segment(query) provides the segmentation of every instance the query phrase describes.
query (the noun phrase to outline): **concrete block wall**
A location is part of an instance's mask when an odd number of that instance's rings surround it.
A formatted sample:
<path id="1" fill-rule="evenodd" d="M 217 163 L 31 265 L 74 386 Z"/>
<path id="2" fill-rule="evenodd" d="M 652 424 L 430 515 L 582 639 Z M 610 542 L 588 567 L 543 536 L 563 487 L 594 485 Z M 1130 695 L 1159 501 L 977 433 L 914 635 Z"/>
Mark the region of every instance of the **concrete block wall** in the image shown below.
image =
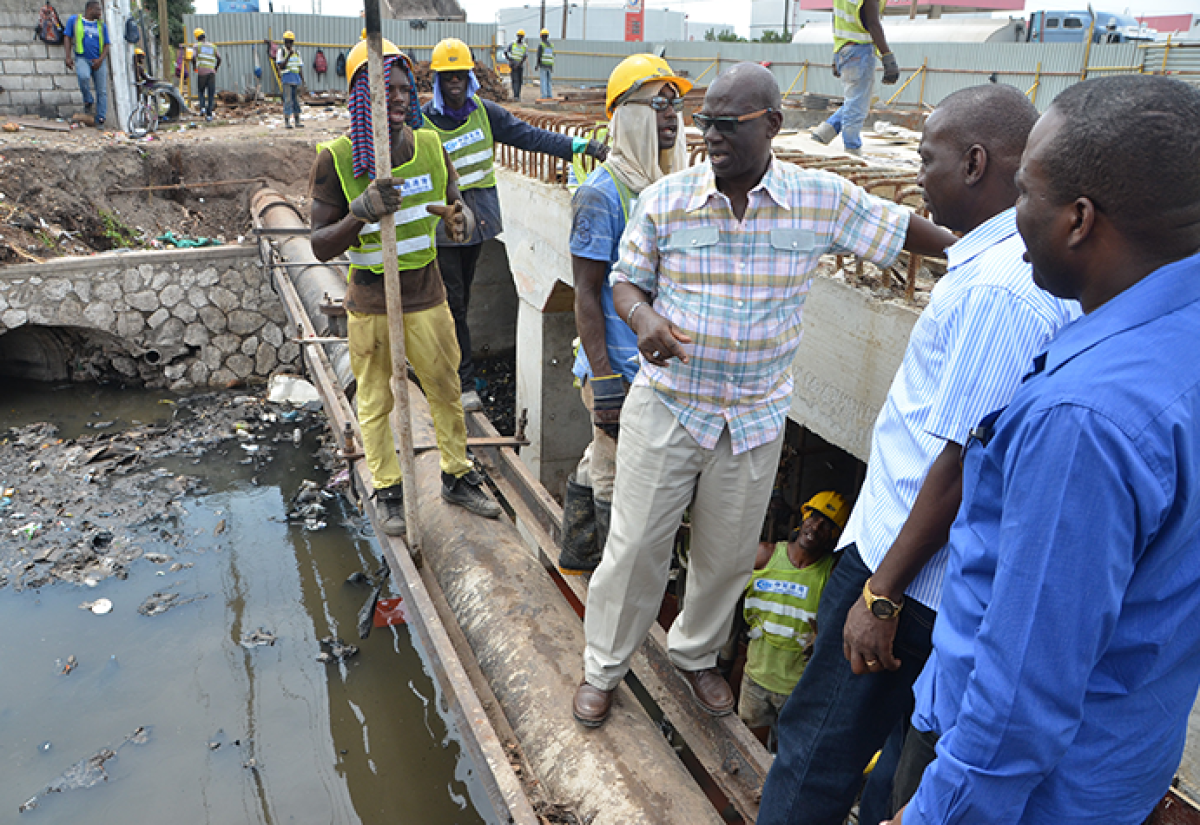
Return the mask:
<path id="1" fill-rule="evenodd" d="M 62 45 L 50 46 L 32 37 L 42 4 L 36 0 L 0 0 L 0 116 L 18 116 L 67 117 L 82 109 L 82 99 L 74 73 L 66 69 Z M 69 15 L 82 11 L 82 2 L 76 7 L 59 2 L 56 6 L 64 23 Z"/>

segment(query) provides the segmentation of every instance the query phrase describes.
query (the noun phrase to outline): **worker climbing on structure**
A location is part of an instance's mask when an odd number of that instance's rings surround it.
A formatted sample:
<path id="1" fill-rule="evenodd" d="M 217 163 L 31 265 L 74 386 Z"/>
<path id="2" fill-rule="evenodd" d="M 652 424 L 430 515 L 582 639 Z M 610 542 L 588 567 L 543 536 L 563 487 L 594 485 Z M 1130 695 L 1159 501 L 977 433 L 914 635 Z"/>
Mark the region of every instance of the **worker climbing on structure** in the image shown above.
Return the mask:
<path id="1" fill-rule="evenodd" d="M 811 137 L 823 144 L 828 144 L 840 133 L 847 153 L 861 155 L 862 142 L 860 132 L 869 112 L 874 82 L 875 54 L 878 50 L 884 69 L 883 84 L 896 84 L 900 74 L 896 58 L 888 46 L 881 19 L 887 0 L 833 0 L 834 52 L 833 74 L 841 79 L 844 90 L 844 103 L 830 118 L 812 130 Z"/>
<path id="2" fill-rule="evenodd" d="M 214 45 L 206 41 L 206 34 L 202 28 L 195 28 L 193 35 L 198 44 L 192 49 L 194 69 L 197 81 L 197 91 L 201 110 L 204 114 L 206 121 L 212 121 L 213 117 L 216 86 L 216 73 L 222 61 L 221 55 Z"/>
<path id="3" fill-rule="evenodd" d="M 401 473 L 389 420 L 394 401 L 389 381 L 392 375 L 380 226 L 394 224 L 402 289 L 404 340 L 408 359 L 430 404 L 440 456 L 443 499 L 480 515 L 496 519 L 502 510 L 482 489 L 482 479 L 467 457 L 466 432 L 457 377 L 459 354 L 451 315 L 437 264 L 434 237 L 441 217 L 448 236 L 461 243 L 474 232 L 474 216 L 459 194 L 454 168 L 433 131 L 416 129 L 422 120 L 410 62 L 393 43 L 383 40 L 393 177 L 375 180 L 366 41 L 356 44 L 347 58 L 351 133 L 319 145 L 312 175 L 312 248 L 318 260 L 327 261 L 345 252 L 351 261 L 346 304 L 351 365 L 357 382 L 356 403 L 365 454 L 375 493 L 384 508 L 382 531 L 391 536 L 406 535 Z"/>
<path id="4" fill-rule="evenodd" d="M 619 257 L 619 243 L 637 197 L 647 186 L 666 175 L 688 167 L 681 110 L 684 96 L 693 83 L 676 75 L 666 61 L 652 54 L 635 54 L 623 60 L 609 76 L 606 103 L 612 149 L 606 162 L 594 169 L 573 196 L 570 246 L 575 294 L 575 317 L 580 344 L 572 370 L 581 386 L 582 401 L 591 414 L 593 436 L 573 476 L 568 479 L 563 511 L 562 548 L 557 564 L 564 573 L 575 574 L 593 571 L 601 560 L 610 525 L 620 413 L 628 388 L 638 373 L 637 337 L 615 310 L 608 275 Z"/>
<path id="5" fill-rule="evenodd" d="M 609 149 L 600 142 L 539 129 L 516 117 L 499 105 L 482 99 L 477 95 L 480 85 L 474 74 L 474 61 L 469 47 L 462 41 L 451 37 L 438 43 L 432 52 L 431 67 L 435 74 L 432 100 L 425 104 L 423 124 L 439 137 L 457 172 L 459 190 L 475 217 L 476 225 L 465 241 L 454 241 L 441 231 L 437 238 L 438 262 L 453 317 L 461 356 L 459 371 L 463 409 L 471 412 L 483 409 L 477 392 L 468 319 L 471 289 L 483 242 L 496 237 L 503 229 L 494 171 L 494 144 L 500 142 L 526 151 L 543 153 L 568 160 L 580 152 L 603 161 Z"/>
<path id="6" fill-rule="evenodd" d="M 504 52 L 505 58 L 509 66 L 514 101 L 520 102 L 521 88 L 523 84 L 523 72 L 527 57 L 528 45 L 525 40 L 525 30 L 518 30 L 516 34 L 516 40 L 508 45 Z"/>
<path id="7" fill-rule="evenodd" d="M 279 70 L 285 127 L 291 129 L 292 125 L 288 119 L 290 114 L 293 118 L 296 128 L 303 128 L 300 119 L 299 89 L 303 81 L 303 59 L 295 49 L 295 34 L 291 31 L 286 31 L 283 36 L 283 46 L 276 54 L 275 60 Z"/>

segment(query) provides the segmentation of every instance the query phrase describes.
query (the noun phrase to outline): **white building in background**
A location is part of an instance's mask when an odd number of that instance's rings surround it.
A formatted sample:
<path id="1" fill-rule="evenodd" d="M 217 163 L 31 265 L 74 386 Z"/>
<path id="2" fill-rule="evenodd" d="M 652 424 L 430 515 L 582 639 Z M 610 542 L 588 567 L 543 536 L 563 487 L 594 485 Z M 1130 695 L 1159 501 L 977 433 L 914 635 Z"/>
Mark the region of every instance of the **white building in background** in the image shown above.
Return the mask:
<path id="1" fill-rule="evenodd" d="M 599 5 L 576 0 L 566 2 L 546 3 L 545 27 L 550 31 L 551 42 L 563 39 L 563 13 L 565 4 L 567 12 L 566 40 L 608 40 L 623 41 L 625 37 L 625 11 L 623 5 Z M 644 14 L 644 31 L 643 42 L 650 43 L 672 41 L 703 40 L 707 30 L 734 32 L 734 26 L 726 23 L 693 23 L 684 12 L 664 9 L 646 8 Z M 530 44 L 536 44 L 541 26 L 541 3 L 532 3 L 528 6 L 504 8 L 497 12 L 497 43 L 505 44 L 515 39 L 516 30 L 524 30 Z"/>
<path id="2" fill-rule="evenodd" d="M 831 32 L 831 12 L 801 10 L 799 0 L 751 0 L 750 39 L 760 39 L 766 31 L 772 31 L 782 35 L 786 19 L 789 36 L 802 28 L 822 28 Z"/>

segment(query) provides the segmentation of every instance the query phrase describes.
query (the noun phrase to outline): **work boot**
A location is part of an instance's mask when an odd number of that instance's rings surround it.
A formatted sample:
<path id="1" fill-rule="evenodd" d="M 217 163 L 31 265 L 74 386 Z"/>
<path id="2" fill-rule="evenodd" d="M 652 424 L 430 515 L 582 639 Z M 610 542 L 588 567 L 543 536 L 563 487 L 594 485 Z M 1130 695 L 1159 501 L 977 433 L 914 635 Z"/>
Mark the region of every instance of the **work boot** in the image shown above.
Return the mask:
<path id="1" fill-rule="evenodd" d="M 441 476 L 442 480 L 441 496 L 445 501 L 462 507 L 473 513 L 489 518 L 498 518 L 502 511 L 499 505 L 486 495 L 482 488 L 482 478 L 476 470 L 472 469 L 465 474 L 456 478 L 444 472 Z"/>
<path id="2" fill-rule="evenodd" d="M 597 540 L 597 521 L 592 488 L 578 483 L 572 478 L 568 478 L 566 494 L 564 498 L 561 534 L 561 549 L 558 561 L 559 570 L 566 575 L 577 575 L 594 571 L 598 565 L 601 557 L 602 549 Z"/>
<path id="3" fill-rule="evenodd" d="M 477 392 L 473 389 L 462 391 L 461 398 L 461 403 L 464 412 L 477 412 L 483 410 L 482 402 Z"/>
<path id="4" fill-rule="evenodd" d="M 693 671 L 684 670 L 679 667 L 675 668 L 687 683 L 698 705 L 710 715 L 718 717 L 728 715 L 734 710 L 735 702 L 730 686 L 716 667 Z"/>
<path id="5" fill-rule="evenodd" d="M 610 712 L 615 689 L 605 691 L 595 687 L 583 680 L 573 697 L 573 714 L 576 720 L 586 727 L 598 727 L 606 720 Z"/>
<path id="6" fill-rule="evenodd" d="M 380 527 L 385 534 L 394 537 L 404 537 L 406 533 L 406 520 L 404 508 L 402 484 L 396 484 L 388 487 L 376 490 L 376 497 L 382 506 L 382 519 Z"/>
<path id="7" fill-rule="evenodd" d="M 91 102 L 84 102 L 84 113 L 88 114 L 92 114 L 94 104 Z"/>
<path id="8" fill-rule="evenodd" d="M 294 122 L 296 128 L 304 128 L 302 123 L 301 123 L 299 114 L 294 114 Z"/>
<path id="9" fill-rule="evenodd" d="M 292 129 L 293 127 L 290 118 L 290 116 L 285 114 L 284 119 L 286 129 Z"/>
<path id="10" fill-rule="evenodd" d="M 810 131 L 810 136 L 819 143 L 827 145 L 838 135 L 837 130 L 827 121 L 820 124 Z"/>

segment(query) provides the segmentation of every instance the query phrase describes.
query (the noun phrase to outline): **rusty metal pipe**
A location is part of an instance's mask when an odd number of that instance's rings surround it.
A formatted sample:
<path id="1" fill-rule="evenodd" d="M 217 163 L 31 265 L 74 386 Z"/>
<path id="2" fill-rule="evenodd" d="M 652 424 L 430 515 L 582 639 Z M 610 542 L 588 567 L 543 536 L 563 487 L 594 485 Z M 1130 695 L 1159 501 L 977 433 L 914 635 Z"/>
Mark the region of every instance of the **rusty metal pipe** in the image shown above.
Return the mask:
<path id="1" fill-rule="evenodd" d="M 289 265 L 288 272 L 317 334 L 324 337 L 338 337 L 338 331 L 331 329 L 329 317 L 321 313 L 319 309 L 326 295 L 335 300 L 344 299 L 347 289 L 346 272 L 338 267 L 323 263 L 316 259 L 307 233 L 281 236 L 277 242 L 279 253 Z M 269 229 L 308 230 L 308 223 L 298 209 L 274 190 L 264 186 L 251 197 L 251 211 L 257 223 Z M 349 349 L 345 344 L 326 344 L 325 348 L 343 390 L 350 394 L 355 380 L 350 366 Z"/>

